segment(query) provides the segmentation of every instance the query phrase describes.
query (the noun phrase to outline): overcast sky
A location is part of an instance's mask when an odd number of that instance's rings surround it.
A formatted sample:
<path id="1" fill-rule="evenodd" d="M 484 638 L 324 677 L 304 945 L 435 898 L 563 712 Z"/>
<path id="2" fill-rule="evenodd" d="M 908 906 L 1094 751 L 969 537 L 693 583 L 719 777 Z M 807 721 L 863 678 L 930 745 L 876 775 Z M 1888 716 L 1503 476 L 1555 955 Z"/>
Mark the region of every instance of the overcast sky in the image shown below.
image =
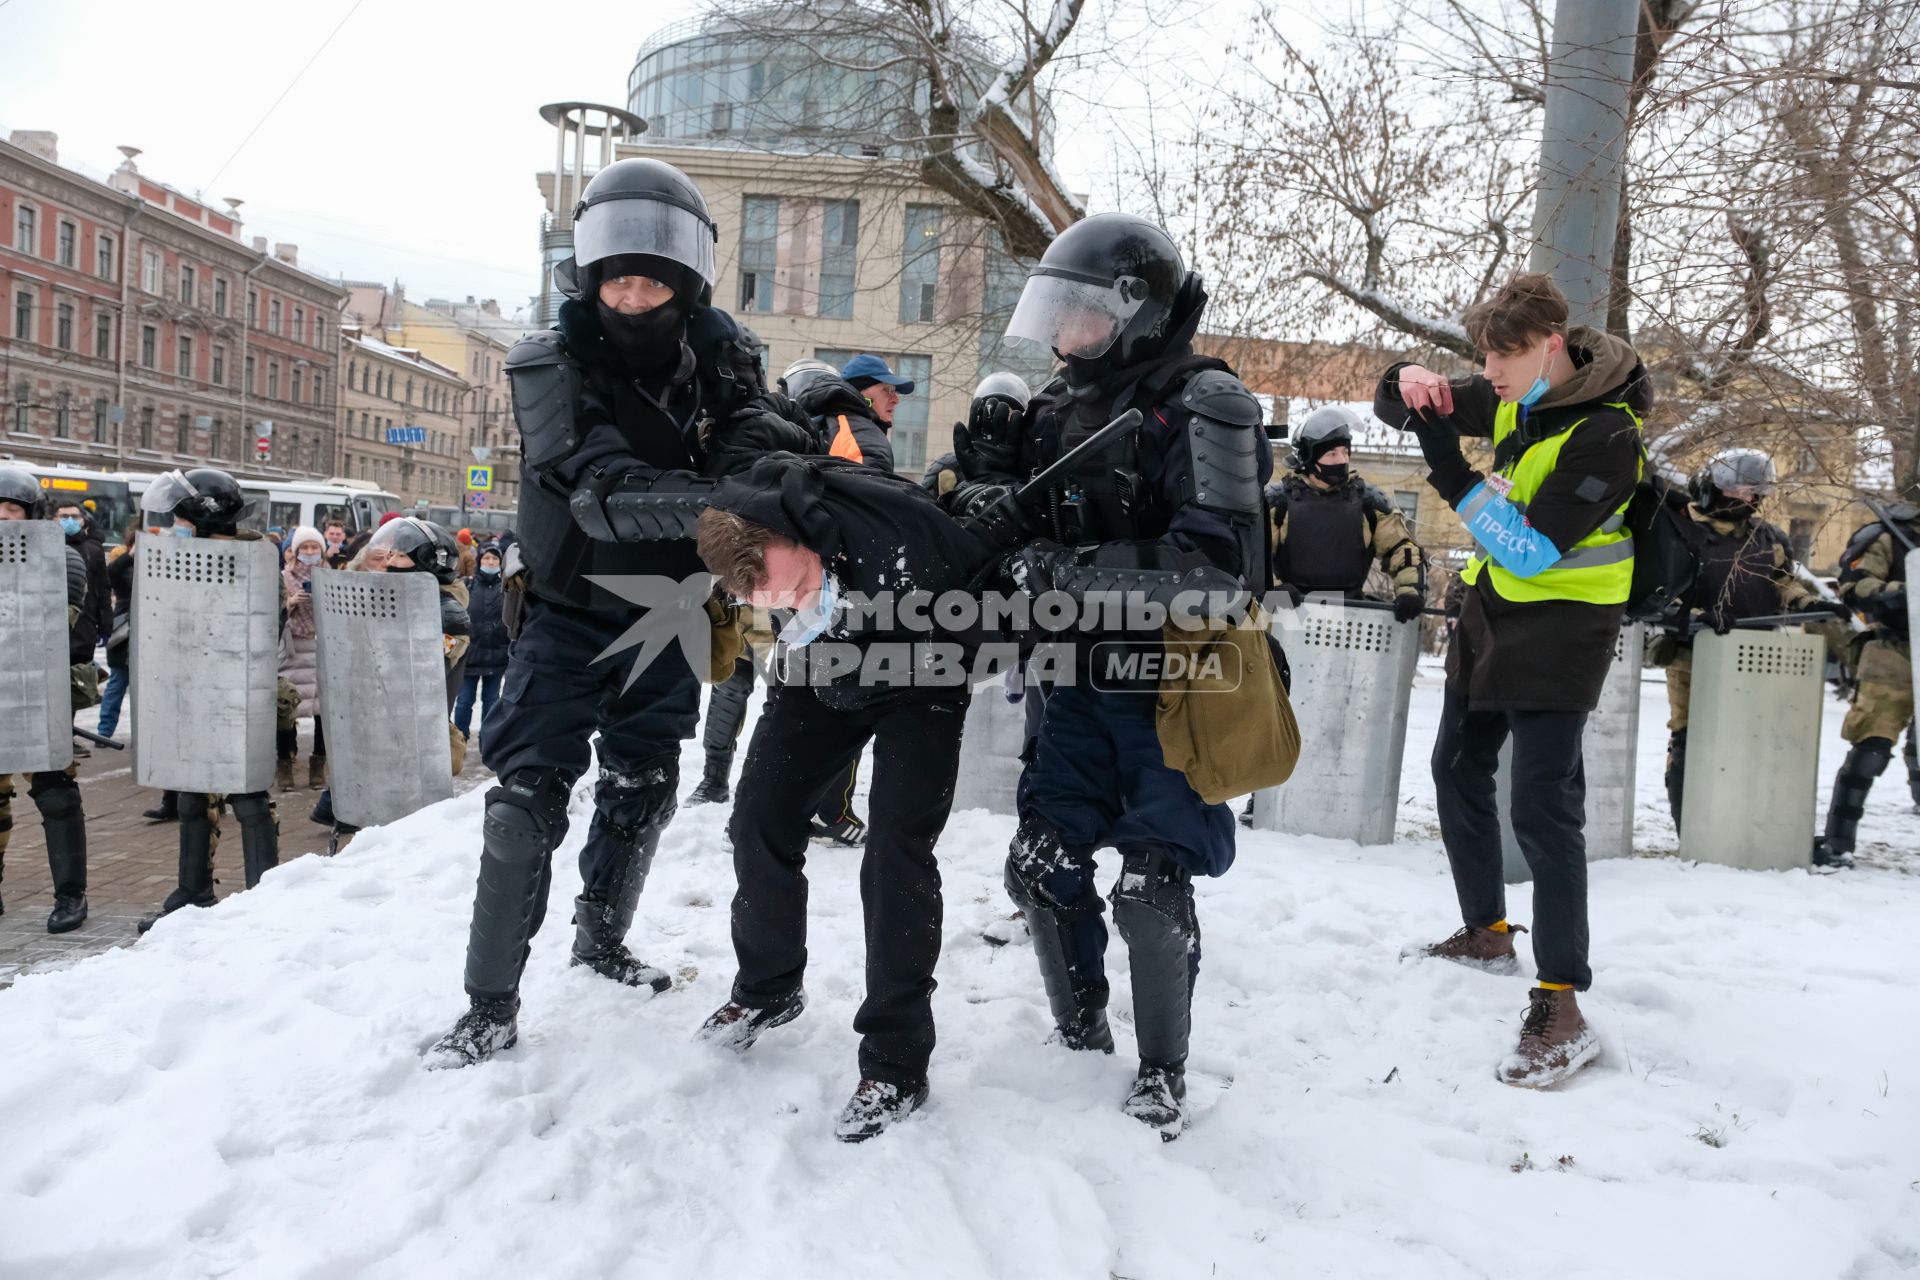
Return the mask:
<path id="1" fill-rule="evenodd" d="M 0 135 L 22 128 L 55 131 L 63 164 L 102 179 L 119 163 L 118 145 L 140 146 L 143 174 L 213 201 L 244 198 L 245 233 L 299 244 L 302 264 L 325 275 L 405 283 L 409 297 L 495 297 L 508 314 L 525 305 L 537 288 L 539 199 L 533 174 L 552 165 L 553 130 L 538 117 L 538 106 L 557 99 L 624 103 L 626 80 L 639 46 L 654 30 L 699 13 L 699 0 L 577 0 L 545 5 L 512 0 L 310 0 L 297 7 L 250 0 L 0 0 Z M 1066 180 L 1104 209 L 1132 203 L 1114 191 L 1113 173 L 1131 159 L 1110 116 L 1116 102 L 1145 102 L 1136 57 L 1133 75 L 1116 80 L 1109 66 L 1059 95 L 1058 163 Z M 1197 73 L 1205 55 L 1221 48 L 1221 18 L 1243 0 L 1204 4 L 1208 22 L 1170 21 L 1151 40 L 1160 66 L 1173 50 L 1181 74 Z M 1092 0 L 1075 39 L 1085 45 L 1160 16 L 1174 0 Z"/>

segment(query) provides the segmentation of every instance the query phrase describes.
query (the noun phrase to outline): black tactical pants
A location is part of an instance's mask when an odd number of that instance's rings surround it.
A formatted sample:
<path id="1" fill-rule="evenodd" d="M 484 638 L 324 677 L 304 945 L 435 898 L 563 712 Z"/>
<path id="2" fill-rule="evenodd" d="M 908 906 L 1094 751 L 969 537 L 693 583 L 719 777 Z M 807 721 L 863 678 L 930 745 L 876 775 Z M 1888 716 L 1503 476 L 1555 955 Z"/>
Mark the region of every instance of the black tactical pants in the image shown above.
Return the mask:
<path id="1" fill-rule="evenodd" d="M 1495 776 L 1501 746 L 1511 734 L 1510 823 L 1533 878 L 1533 917 L 1530 928 L 1539 981 L 1565 983 L 1583 991 L 1590 985 L 1582 739 L 1587 713 L 1578 711 L 1469 711 L 1464 693 L 1447 692 L 1432 760 L 1438 815 L 1464 923 L 1483 928 L 1506 918 L 1502 842 L 1495 802 Z"/>
<path id="2" fill-rule="evenodd" d="M 870 738 L 874 743 L 874 782 L 860 878 L 866 945 L 866 996 L 853 1025 L 862 1038 L 859 1059 L 862 1076 L 912 1088 L 924 1082 L 935 1039 L 931 1002 L 942 929 L 941 883 L 934 848 L 951 808 L 966 708 L 965 691 L 907 691 L 861 711 L 830 709 L 805 685 L 772 688 L 752 739 L 730 825 L 738 887 L 732 904 L 732 932 L 739 969 L 732 998 L 754 1008 L 776 1003 L 801 987 L 807 962 L 805 867 L 810 814 L 827 783 L 846 774 Z"/>

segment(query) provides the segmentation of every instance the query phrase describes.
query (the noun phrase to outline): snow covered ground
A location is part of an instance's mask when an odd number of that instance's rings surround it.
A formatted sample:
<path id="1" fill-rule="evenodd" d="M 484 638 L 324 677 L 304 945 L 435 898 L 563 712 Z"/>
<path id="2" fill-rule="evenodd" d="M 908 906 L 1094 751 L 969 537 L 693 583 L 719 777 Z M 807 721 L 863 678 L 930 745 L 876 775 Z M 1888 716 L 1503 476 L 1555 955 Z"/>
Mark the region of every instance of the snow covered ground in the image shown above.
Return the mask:
<path id="1" fill-rule="evenodd" d="M 815 850 L 810 1011 L 741 1060 L 690 1042 L 692 1029 L 727 994 L 729 863 L 718 810 L 685 810 L 666 838 L 633 935 L 638 950 L 686 979 L 652 1002 L 566 966 L 566 924 L 588 804 L 583 788 L 527 978 L 520 1047 L 468 1072 L 425 1073 L 416 1056 L 457 1014 L 482 795 L 470 793 L 358 840 L 339 859 L 300 858 L 213 911 L 181 913 L 142 942 L 0 992 L 0 1277 L 960 1276 L 1173 1278 L 1300 1276 L 1878 1277 L 1920 1269 L 1920 829 L 1895 766 L 1870 801 L 1868 864 L 1843 876 L 1736 872 L 1655 855 L 1593 866 L 1594 988 L 1584 1005 L 1605 1039 L 1605 1061 L 1556 1094 L 1498 1085 L 1491 1071 L 1514 1037 L 1527 983 L 1397 956 L 1457 925 L 1423 765 L 1439 703 L 1436 673 L 1422 669 L 1396 847 L 1250 834 L 1230 875 L 1200 887 L 1205 954 L 1197 999 L 1194 1068 L 1232 1084 L 1195 1082 L 1203 1114 L 1169 1145 L 1116 1111 L 1131 1073 L 1124 948 L 1111 955 L 1121 1055 L 1075 1056 L 1043 1043 L 1049 1025 L 1031 952 L 979 936 L 1011 913 L 999 882 L 1011 821 L 976 811 L 955 816 L 941 845 L 948 900 L 932 1097 L 924 1113 L 873 1143 L 848 1148 L 831 1139 L 831 1117 L 852 1087 L 861 955 L 855 852 Z M 1659 775 L 1665 697 L 1657 680 L 1644 686 L 1640 845 L 1672 852 Z M 1829 706 L 1823 776 L 1837 763 L 1839 707 Z"/>

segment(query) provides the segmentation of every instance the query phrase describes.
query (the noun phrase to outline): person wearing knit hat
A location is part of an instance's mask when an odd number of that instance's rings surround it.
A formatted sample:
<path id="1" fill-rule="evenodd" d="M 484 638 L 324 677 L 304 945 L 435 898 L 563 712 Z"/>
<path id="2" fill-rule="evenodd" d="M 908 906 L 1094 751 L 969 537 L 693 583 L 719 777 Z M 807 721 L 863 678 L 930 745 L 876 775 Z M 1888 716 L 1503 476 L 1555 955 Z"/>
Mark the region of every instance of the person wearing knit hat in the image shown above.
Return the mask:
<path id="1" fill-rule="evenodd" d="M 298 747 L 297 720 L 306 715 L 314 718 L 314 738 L 307 779 L 308 788 L 318 788 L 326 782 L 326 746 L 318 713 L 317 636 L 311 581 L 312 572 L 325 564 L 326 543 L 318 528 L 300 525 L 288 537 L 282 573 L 284 607 L 281 638 L 276 731 L 276 785 L 282 792 L 296 789 L 293 769 Z"/>

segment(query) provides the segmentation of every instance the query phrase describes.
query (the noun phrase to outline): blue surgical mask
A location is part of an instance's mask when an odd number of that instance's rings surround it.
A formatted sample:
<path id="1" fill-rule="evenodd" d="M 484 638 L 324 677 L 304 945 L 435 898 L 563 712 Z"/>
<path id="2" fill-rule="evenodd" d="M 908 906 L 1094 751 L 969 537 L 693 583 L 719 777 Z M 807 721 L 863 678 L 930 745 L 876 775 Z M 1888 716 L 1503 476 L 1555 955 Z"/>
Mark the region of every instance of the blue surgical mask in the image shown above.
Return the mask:
<path id="1" fill-rule="evenodd" d="M 81 520 L 76 517 L 59 517 L 59 525 L 67 535 L 75 535 L 81 532 L 82 526 Z"/>
<path id="2" fill-rule="evenodd" d="M 821 588 L 810 608 L 796 612 L 783 628 L 778 638 L 781 643 L 791 648 L 803 647 L 823 634 L 831 621 L 837 602 L 836 584 L 830 574 L 823 567 Z"/>
<path id="3" fill-rule="evenodd" d="M 479 572 L 483 575 L 490 577 L 498 576 L 500 570 L 498 566 L 480 565 Z"/>
<path id="4" fill-rule="evenodd" d="M 297 555 L 298 562 L 304 565 L 312 566 L 321 563 L 323 556 L 318 553 L 306 553 Z"/>
<path id="5" fill-rule="evenodd" d="M 195 531 L 191 526 L 176 524 L 171 529 L 173 536 L 192 539 L 195 535 Z"/>
<path id="6" fill-rule="evenodd" d="M 1522 408 L 1530 408 L 1550 391 L 1550 384 L 1544 375 L 1544 371 L 1551 358 L 1550 350 L 1543 359 L 1540 373 L 1517 403 Z"/>

